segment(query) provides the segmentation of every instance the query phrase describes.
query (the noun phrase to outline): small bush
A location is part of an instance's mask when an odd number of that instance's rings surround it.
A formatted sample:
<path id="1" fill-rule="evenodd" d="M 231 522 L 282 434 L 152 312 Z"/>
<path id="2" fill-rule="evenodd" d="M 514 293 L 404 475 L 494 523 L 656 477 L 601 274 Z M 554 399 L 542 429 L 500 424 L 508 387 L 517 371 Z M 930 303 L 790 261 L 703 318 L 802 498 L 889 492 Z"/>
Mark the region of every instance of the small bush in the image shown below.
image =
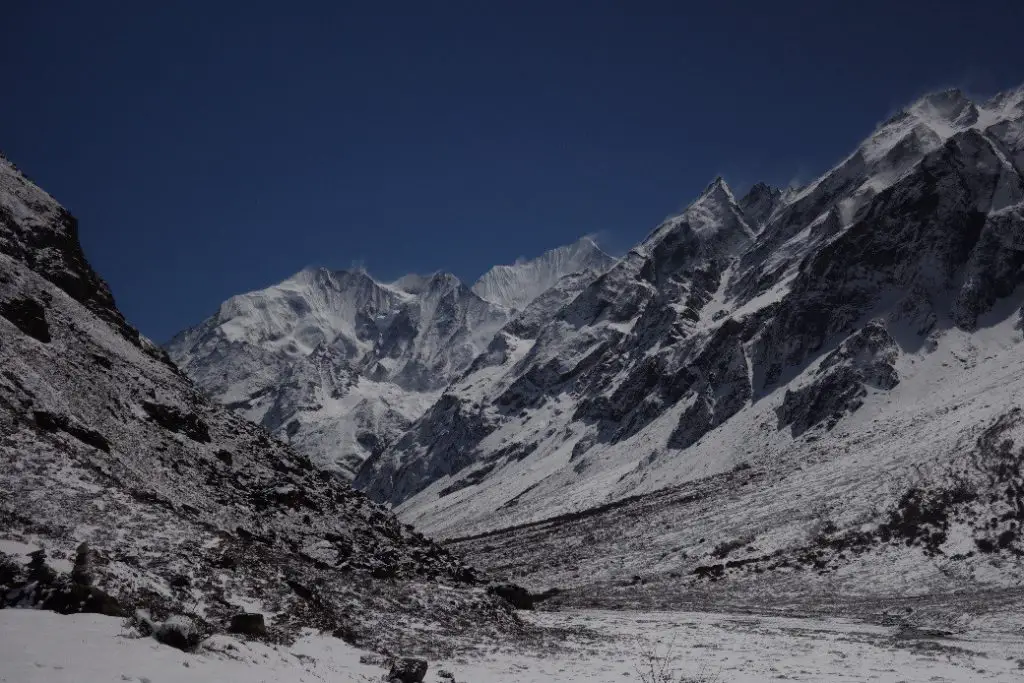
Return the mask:
<path id="1" fill-rule="evenodd" d="M 163 622 L 154 619 L 147 610 L 140 610 L 126 620 L 125 627 L 136 631 L 142 636 L 151 636 L 159 642 L 187 652 L 195 651 L 202 642 L 210 635 L 205 625 L 193 617 L 178 614 L 172 615 Z"/>
<path id="2" fill-rule="evenodd" d="M 20 581 L 22 577 L 22 569 L 18 562 L 12 557 L 0 552 L 0 588 L 13 586 L 15 583 Z M 0 600 L 4 596 L 0 592 Z"/>
<path id="3" fill-rule="evenodd" d="M 718 544 L 711 550 L 711 555 L 719 559 L 723 559 L 729 555 L 732 551 L 740 548 L 748 544 L 748 539 L 738 538 L 730 541 L 725 541 Z"/>
<path id="4" fill-rule="evenodd" d="M 666 647 L 663 653 L 659 652 L 657 646 L 638 640 L 639 660 L 633 665 L 642 683 L 718 683 L 721 674 L 708 671 L 706 665 L 697 675 L 689 675 L 682 673 L 679 669 L 679 656 L 675 648 L 675 638 L 673 637 Z"/>

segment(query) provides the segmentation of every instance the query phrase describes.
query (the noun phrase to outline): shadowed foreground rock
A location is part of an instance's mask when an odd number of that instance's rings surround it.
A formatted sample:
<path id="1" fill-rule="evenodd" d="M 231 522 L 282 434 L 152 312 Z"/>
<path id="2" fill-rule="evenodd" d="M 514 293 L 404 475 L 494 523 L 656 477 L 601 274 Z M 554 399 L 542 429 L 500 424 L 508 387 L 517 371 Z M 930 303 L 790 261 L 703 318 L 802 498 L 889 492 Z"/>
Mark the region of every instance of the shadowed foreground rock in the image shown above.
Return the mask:
<path id="1" fill-rule="evenodd" d="M 251 636 L 264 636 L 267 632 L 264 615 L 257 613 L 243 613 L 232 616 L 229 632 Z"/>
<path id="2" fill-rule="evenodd" d="M 394 683 L 422 683 L 428 669 L 428 664 L 426 660 L 415 658 L 402 658 L 393 662 L 388 677 L 388 681 Z"/>

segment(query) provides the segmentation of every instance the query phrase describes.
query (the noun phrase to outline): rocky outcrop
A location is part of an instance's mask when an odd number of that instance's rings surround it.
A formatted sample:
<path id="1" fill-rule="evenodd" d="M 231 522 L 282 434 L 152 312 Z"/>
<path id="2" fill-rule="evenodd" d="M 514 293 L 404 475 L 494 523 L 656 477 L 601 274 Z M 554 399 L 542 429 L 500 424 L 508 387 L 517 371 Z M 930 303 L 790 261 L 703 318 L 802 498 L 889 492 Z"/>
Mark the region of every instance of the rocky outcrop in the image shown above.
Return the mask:
<path id="1" fill-rule="evenodd" d="M 172 405 L 165 405 L 143 400 L 142 408 L 151 419 L 166 429 L 183 434 L 196 442 L 207 443 L 211 441 L 208 426 L 195 412 L 184 410 Z"/>
<path id="2" fill-rule="evenodd" d="M 43 343 L 49 343 L 50 339 L 49 327 L 46 320 L 44 307 L 38 302 L 29 298 L 21 298 L 8 301 L 0 302 L 0 316 L 7 319 L 25 334 Z"/>
<path id="3" fill-rule="evenodd" d="M 869 387 L 879 390 L 890 390 L 900 382 L 894 363 L 898 355 L 898 347 L 881 322 L 871 323 L 849 337 L 837 349 L 826 356 L 817 367 L 809 383 L 794 390 L 787 390 L 781 406 L 777 410 L 780 429 L 789 426 L 794 436 L 799 436 L 811 428 L 820 424 L 830 430 L 845 414 L 857 410 L 863 403 Z"/>
<path id="4" fill-rule="evenodd" d="M 508 583 L 500 583 L 498 584 L 493 584 L 487 587 L 487 592 L 503 599 L 516 609 L 523 610 L 530 610 L 534 609 L 536 597 L 523 587 L 516 584 Z"/>
<path id="5" fill-rule="evenodd" d="M 469 567 L 330 473 L 323 472 L 255 424 L 205 398 L 177 369 L 123 332 L 119 312 L 94 308 L 113 305 L 86 263 L 70 258 L 81 251 L 51 218 L 63 215 L 56 205 L 5 162 L 0 162 L 0 206 L 19 208 L 5 216 L 2 236 L 8 243 L 0 253 L 0 301 L 45 301 L 50 343 L 43 343 L 10 324 L 0 326 L 0 539 L 34 551 L 30 558 L 0 560 L 0 600 L 65 612 L 96 611 L 112 615 L 146 608 L 176 647 L 193 646 L 170 616 L 190 614 L 199 599 L 205 606 L 197 632 L 227 630 L 242 605 L 260 602 L 276 615 L 267 637 L 288 641 L 306 627 L 331 632 L 343 625 L 365 646 L 382 648 L 403 638 L 396 624 L 411 616 L 445 640 L 468 624 L 493 634 L 519 627 L 500 603 L 469 587 L 478 577 Z M 71 269 L 82 290 L 42 276 L 60 263 Z M 74 559 L 68 571 L 54 569 L 47 558 Z M 34 251 L 29 257 L 9 244 L 32 244 Z M 72 299 L 64 284 L 81 296 Z"/>
<path id="6" fill-rule="evenodd" d="M 427 661 L 419 658 L 400 658 L 394 660 L 387 675 L 387 681 L 395 683 L 420 683 L 424 680 L 428 667 Z"/>
<path id="7" fill-rule="evenodd" d="M 242 613 L 231 616 L 229 632 L 245 635 L 252 637 L 257 637 L 266 636 L 267 630 L 264 615 L 257 613 Z"/>
<path id="8" fill-rule="evenodd" d="M 14 165 L 0 153 L 0 165 L 4 170 L 0 174 L 0 252 L 21 263 L 83 305 L 110 325 L 128 340 L 158 360 L 166 361 L 166 354 L 140 336 L 138 332 L 127 323 L 115 304 L 109 287 L 88 265 L 78 239 L 78 223 L 74 217 L 37 186 L 25 180 Z"/>

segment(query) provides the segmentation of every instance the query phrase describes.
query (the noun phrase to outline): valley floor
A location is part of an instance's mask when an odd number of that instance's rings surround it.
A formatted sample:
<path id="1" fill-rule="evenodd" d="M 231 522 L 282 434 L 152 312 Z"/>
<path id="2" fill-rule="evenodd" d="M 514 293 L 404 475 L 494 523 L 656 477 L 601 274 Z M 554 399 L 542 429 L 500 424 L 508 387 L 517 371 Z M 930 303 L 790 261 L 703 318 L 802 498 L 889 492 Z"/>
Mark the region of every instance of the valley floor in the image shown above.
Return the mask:
<path id="1" fill-rule="evenodd" d="M 530 622 L 575 633 L 563 645 L 546 652 L 522 653 L 511 647 L 496 648 L 465 659 L 431 663 L 426 682 L 439 683 L 442 668 L 454 674 L 454 681 L 523 683 L 641 681 L 636 667 L 645 666 L 644 652 L 667 658 L 683 680 L 750 683 L 772 680 L 914 682 L 1024 680 L 1024 627 L 1019 615 L 1006 615 L 973 624 L 970 629 L 945 638 L 907 631 L 899 638 L 896 629 L 846 620 L 743 616 L 682 612 L 577 611 L 526 613 Z M 311 634 L 289 648 L 242 642 L 226 636 L 214 637 L 195 655 L 127 634 L 120 619 L 91 615 L 62 616 L 46 611 L 0 609 L 0 683 L 178 683 L 379 681 L 385 671 L 379 666 L 359 662 L 367 654 L 329 637 Z"/>

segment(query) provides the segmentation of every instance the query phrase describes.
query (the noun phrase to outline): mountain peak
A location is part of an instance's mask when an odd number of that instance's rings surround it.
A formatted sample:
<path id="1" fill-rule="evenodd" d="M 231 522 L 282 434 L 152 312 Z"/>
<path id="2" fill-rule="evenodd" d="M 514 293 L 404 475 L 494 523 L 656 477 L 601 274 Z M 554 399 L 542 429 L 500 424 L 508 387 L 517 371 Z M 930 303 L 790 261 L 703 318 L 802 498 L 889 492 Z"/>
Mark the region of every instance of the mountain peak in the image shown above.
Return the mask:
<path id="1" fill-rule="evenodd" d="M 702 233 L 709 222 L 721 220 L 727 215 L 733 213 L 739 206 L 737 201 L 731 189 L 721 176 L 717 176 L 705 189 L 697 199 L 686 210 L 683 215 L 689 217 L 695 232 Z"/>
<path id="2" fill-rule="evenodd" d="M 960 126 L 970 126 L 977 120 L 978 111 L 975 105 L 961 90 L 953 88 L 925 95 L 910 108 L 912 112 L 926 121 L 933 121 Z"/>
<path id="3" fill-rule="evenodd" d="M 784 201 L 784 194 L 782 190 L 759 181 L 739 200 L 738 204 L 751 226 L 756 228 L 764 224 Z"/>
<path id="4" fill-rule="evenodd" d="M 650 247 L 660 243 L 669 236 L 680 231 L 691 233 L 715 251 L 731 251 L 752 238 L 753 232 L 743 219 L 743 213 L 732 192 L 722 177 L 718 176 L 704 190 L 683 212 L 669 218 L 653 231 L 642 244 Z"/>
<path id="5" fill-rule="evenodd" d="M 722 176 L 719 175 L 707 186 L 701 194 L 699 199 L 708 198 L 713 198 L 729 202 L 735 202 L 734 196 L 730 188 Z"/>
<path id="6" fill-rule="evenodd" d="M 573 243 L 552 249 L 537 257 L 530 259 L 519 258 L 512 265 L 498 265 L 487 271 L 472 287 L 473 292 L 483 299 L 514 310 L 522 310 L 532 301 L 566 275 L 589 270 L 603 272 L 614 263 L 615 259 L 604 252 L 590 236 L 585 236 Z"/>
<path id="7" fill-rule="evenodd" d="M 444 271 L 436 271 L 429 276 L 426 281 L 426 285 L 427 289 L 440 290 L 438 289 L 447 290 L 457 289 L 464 286 L 461 280 L 452 273 Z"/>
<path id="8" fill-rule="evenodd" d="M 615 259 L 602 249 L 593 237 L 589 235 L 585 235 L 575 242 L 564 247 L 579 257 L 587 257 L 602 261 L 612 261 Z"/>
<path id="9" fill-rule="evenodd" d="M 431 277 L 430 275 L 423 275 L 414 273 L 410 273 L 399 278 L 387 284 L 392 287 L 400 290 L 406 293 L 415 295 L 421 293 L 426 289 Z"/>
<path id="10" fill-rule="evenodd" d="M 782 197 L 783 191 L 762 181 L 759 181 L 753 185 L 739 201 L 738 203 L 742 206 L 753 201 L 757 201 L 766 197 Z"/>
<path id="11" fill-rule="evenodd" d="M 600 249 L 599 245 L 596 242 L 591 235 L 585 235 L 572 244 L 567 246 L 574 249 Z"/>
<path id="12" fill-rule="evenodd" d="M 925 95 L 918 100 L 914 105 L 926 104 L 930 106 L 960 106 L 972 102 L 960 88 L 953 87 L 932 92 Z"/>
<path id="13" fill-rule="evenodd" d="M 981 108 L 999 113 L 1005 116 L 1013 116 L 1012 111 L 1015 110 L 1020 111 L 1024 110 L 1024 85 L 998 93 L 983 104 Z"/>

